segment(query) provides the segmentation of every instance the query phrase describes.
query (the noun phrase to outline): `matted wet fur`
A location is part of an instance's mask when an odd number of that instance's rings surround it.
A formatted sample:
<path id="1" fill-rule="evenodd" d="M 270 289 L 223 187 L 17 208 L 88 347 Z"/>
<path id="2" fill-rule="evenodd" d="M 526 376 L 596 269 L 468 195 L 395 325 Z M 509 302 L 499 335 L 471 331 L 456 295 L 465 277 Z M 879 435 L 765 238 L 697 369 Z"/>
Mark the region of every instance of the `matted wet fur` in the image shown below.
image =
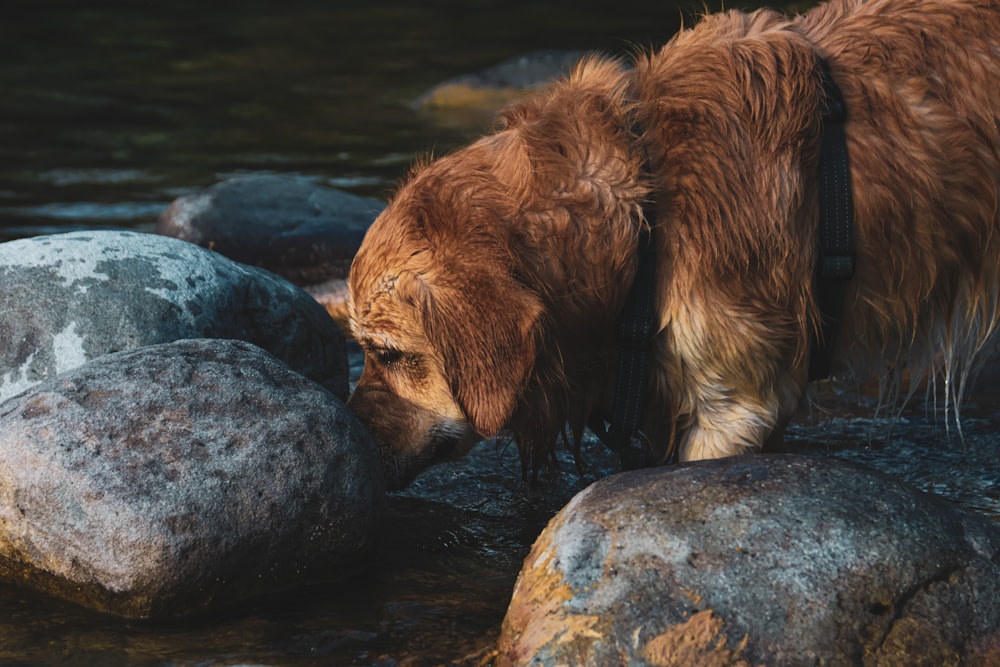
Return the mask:
<path id="1" fill-rule="evenodd" d="M 638 231 L 646 222 L 656 224 L 659 325 L 644 433 L 678 448 L 682 461 L 757 450 L 778 435 L 803 398 L 818 315 L 813 293 L 818 221 L 817 177 L 823 97 L 816 56 L 825 58 L 846 100 L 858 261 L 834 358 L 834 375 L 865 380 L 875 375 L 890 393 L 901 378 L 944 377 L 948 400 L 958 400 L 973 360 L 998 322 L 1000 141 L 1000 2 L 980 0 L 836 0 L 792 19 L 768 10 L 710 15 L 653 54 L 637 56 L 631 66 L 600 57 L 587 58 L 567 79 L 505 112 L 498 131 L 414 171 L 367 233 L 350 275 L 352 329 L 366 353 L 365 370 L 350 403 L 378 440 L 391 484 L 402 484 L 431 461 L 506 430 L 515 435 L 526 467 L 546 461 L 567 423 L 578 437 L 592 410 L 609 408 L 614 370 L 614 323 L 635 274 Z M 642 201 L 655 201 L 655 220 L 643 220 Z M 642 173 L 648 155 L 654 176 Z"/>

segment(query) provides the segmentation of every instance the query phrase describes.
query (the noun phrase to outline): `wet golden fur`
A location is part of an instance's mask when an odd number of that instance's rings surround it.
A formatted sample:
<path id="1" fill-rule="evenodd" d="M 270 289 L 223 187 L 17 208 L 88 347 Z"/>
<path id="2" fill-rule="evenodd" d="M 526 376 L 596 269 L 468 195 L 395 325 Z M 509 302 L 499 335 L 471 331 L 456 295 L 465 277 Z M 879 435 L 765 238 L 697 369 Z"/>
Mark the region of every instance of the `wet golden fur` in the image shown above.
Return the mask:
<path id="1" fill-rule="evenodd" d="M 770 11 L 710 15 L 653 54 L 637 57 L 630 68 L 605 58 L 589 58 L 564 82 L 506 111 L 498 131 L 414 171 L 372 227 L 355 260 L 350 278 L 352 331 L 367 352 L 365 370 L 351 403 L 379 441 L 391 482 L 403 483 L 430 460 L 483 436 L 512 431 L 529 466 L 544 461 L 567 422 L 579 434 L 592 411 L 608 409 L 613 377 L 613 324 L 633 278 L 639 225 L 656 225 L 659 322 L 646 435 L 677 446 L 683 460 L 714 457 L 759 449 L 780 432 L 803 398 L 818 313 L 812 290 L 817 248 L 817 170 L 823 100 L 815 56 L 825 57 L 846 99 L 858 260 L 833 364 L 837 377 L 880 378 L 889 393 L 902 376 L 943 375 L 949 400 L 958 398 L 973 360 L 998 321 L 1000 152 L 1000 3 L 991 0 L 835 0 L 791 19 Z M 655 202 L 655 220 L 643 221 L 641 204 L 647 196 Z M 633 118 L 645 131 L 640 138 L 631 133 Z M 654 178 L 642 175 L 647 154 Z"/>

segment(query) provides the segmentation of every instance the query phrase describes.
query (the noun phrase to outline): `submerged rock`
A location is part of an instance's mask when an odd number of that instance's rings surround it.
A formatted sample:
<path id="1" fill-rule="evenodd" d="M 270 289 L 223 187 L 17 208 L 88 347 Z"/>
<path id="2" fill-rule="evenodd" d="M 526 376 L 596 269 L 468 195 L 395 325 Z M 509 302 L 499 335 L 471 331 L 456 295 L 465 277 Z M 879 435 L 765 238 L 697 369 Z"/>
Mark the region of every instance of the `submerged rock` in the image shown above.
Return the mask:
<path id="1" fill-rule="evenodd" d="M 179 614 L 305 581 L 337 580 L 357 571 L 372 546 L 372 535 L 384 501 L 383 476 L 369 435 L 339 399 L 255 346 L 236 340 L 187 340 L 108 355 L 47 381 L 0 405 L 0 577 L 99 610 L 134 618 Z"/>
<path id="2" fill-rule="evenodd" d="M 568 74 L 587 52 L 581 51 L 541 50 L 514 57 L 477 73 L 462 75 L 445 81 L 431 89 L 416 100 L 414 106 L 425 109 L 477 108 L 492 111 L 496 111 L 511 102 L 527 95 L 559 77 Z"/>
<path id="3" fill-rule="evenodd" d="M 763 454 L 612 475 L 582 491 L 554 518 L 536 542 L 522 569 L 503 627 L 497 665 L 727 665 L 996 664 L 1000 659 L 1000 527 L 862 466 L 819 457 Z"/>
<path id="4" fill-rule="evenodd" d="M 191 338 L 228 338 L 248 341 L 269 351 L 295 370 L 326 387 L 342 398 L 346 397 L 348 377 L 344 336 L 322 307 L 304 291 L 268 272 L 239 264 L 195 245 L 157 235 L 128 232 L 91 231 L 30 238 L 0 244 L 0 293 L 4 302 L 0 314 L 0 402 L 48 378 L 106 354 L 147 345 Z"/>

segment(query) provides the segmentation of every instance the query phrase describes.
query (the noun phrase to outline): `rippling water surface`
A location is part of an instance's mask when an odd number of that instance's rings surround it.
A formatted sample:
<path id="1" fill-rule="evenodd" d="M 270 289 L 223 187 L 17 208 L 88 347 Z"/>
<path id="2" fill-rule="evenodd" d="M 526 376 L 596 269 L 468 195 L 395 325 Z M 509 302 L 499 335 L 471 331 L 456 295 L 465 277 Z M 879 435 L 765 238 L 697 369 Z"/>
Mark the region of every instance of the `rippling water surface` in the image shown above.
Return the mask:
<path id="1" fill-rule="evenodd" d="M 101 1 L 21 3 L 0 25 L 0 240 L 80 228 L 115 227 L 150 230 L 158 213 L 174 198 L 238 173 L 293 173 L 364 195 L 384 197 L 417 155 L 448 150 L 480 132 L 489 121 L 481 117 L 436 117 L 415 111 L 408 103 L 435 83 L 538 48 L 614 49 L 662 42 L 678 28 L 680 12 L 676 4 L 627 0 L 611 3 L 430 2 L 287 2 L 197 3 L 190 0 L 150 3 Z M 587 472 L 581 479 L 568 459 L 536 490 L 523 484 L 515 452 L 484 443 L 466 460 L 436 467 L 390 501 L 390 517 L 370 572 L 350 582 L 295 591 L 184 621 L 143 623 L 100 616 L 14 588 L 0 587 L 0 665 L 415 665 L 460 662 L 486 648 L 498 629 L 521 559 L 546 520 L 580 487 L 613 469 L 609 455 L 590 442 Z M 1000 521 L 998 377 L 995 367 L 987 371 L 963 413 L 962 435 L 936 411 L 915 403 L 892 419 L 872 417 L 870 395 L 824 390 L 830 412 L 792 426 L 790 440 L 813 452 L 856 460 L 882 469 Z M 700 1 L 683 4 L 689 18 L 704 7 Z"/>

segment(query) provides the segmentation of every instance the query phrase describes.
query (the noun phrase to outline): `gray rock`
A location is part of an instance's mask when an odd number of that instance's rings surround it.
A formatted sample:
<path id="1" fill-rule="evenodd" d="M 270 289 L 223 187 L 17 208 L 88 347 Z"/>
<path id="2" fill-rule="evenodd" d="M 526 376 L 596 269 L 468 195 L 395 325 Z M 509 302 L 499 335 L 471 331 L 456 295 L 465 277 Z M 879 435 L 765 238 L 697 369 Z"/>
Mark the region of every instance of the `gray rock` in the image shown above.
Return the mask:
<path id="1" fill-rule="evenodd" d="M 549 524 L 526 559 L 503 626 L 497 664 L 652 665 L 890 665 L 1000 664 L 1000 527 L 865 467 L 819 457 L 777 455 L 742 457 L 613 475 L 580 492 Z"/>
<path id="2" fill-rule="evenodd" d="M 270 270 L 300 285 L 314 285 L 334 279 L 346 279 L 350 264 L 368 227 L 385 206 L 384 202 L 317 185 L 300 177 L 281 175 L 255 175 L 232 178 L 219 183 L 201 193 L 178 198 L 160 216 L 156 228 L 157 233 L 182 239 L 216 251 L 236 261 Z"/>
<path id="3" fill-rule="evenodd" d="M 302 374 L 330 389 L 342 398 L 346 396 L 348 377 L 344 336 L 320 305 L 304 291 L 268 272 L 241 265 L 195 245 L 153 234 L 97 231 L 37 237 L 0 243 L 0 402 L 49 377 L 107 353 L 186 338 L 227 338 L 245 340 L 265 349 Z"/>
<path id="4" fill-rule="evenodd" d="M 384 492 L 373 443 L 365 430 L 339 399 L 249 343 L 220 340 L 187 340 L 108 355 L 45 382 L 0 405 L 0 577 L 99 610 L 130 617 L 180 614 L 303 581 L 336 580 L 355 572 L 372 546 L 372 531 L 382 511 Z"/>

